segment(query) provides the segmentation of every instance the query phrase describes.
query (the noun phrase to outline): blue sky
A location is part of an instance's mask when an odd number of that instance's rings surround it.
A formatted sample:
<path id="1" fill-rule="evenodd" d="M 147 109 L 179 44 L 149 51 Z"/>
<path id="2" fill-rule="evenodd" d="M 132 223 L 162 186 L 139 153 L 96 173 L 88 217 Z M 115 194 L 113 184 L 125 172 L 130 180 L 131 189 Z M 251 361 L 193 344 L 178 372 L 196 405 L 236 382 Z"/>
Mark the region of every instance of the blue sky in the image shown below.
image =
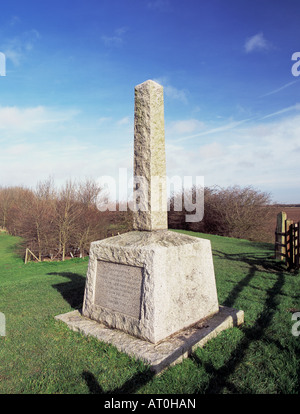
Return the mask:
<path id="1" fill-rule="evenodd" d="M 212 186 L 251 185 L 260 190 L 270 192 L 275 202 L 300 203 L 300 77 L 292 75 L 292 54 L 300 51 L 300 2 L 296 0 L 96 0 L 11 1 L 1 4 L 0 23 L 0 51 L 6 55 L 6 76 L 0 76 L 0 185 L 22 185 L 34 187 L 37 182 L 52 176 L 57 185 L 68 179 L 100 178 L 105 175 L 118 176 L 119 168 L 128 168 L 128 175 L 132 174 L 133 154 L 133 130 L 134 86 L 148 79 L 156 80 L 164 86 L 167 176 L 204 176 L 205 185 Z"/>

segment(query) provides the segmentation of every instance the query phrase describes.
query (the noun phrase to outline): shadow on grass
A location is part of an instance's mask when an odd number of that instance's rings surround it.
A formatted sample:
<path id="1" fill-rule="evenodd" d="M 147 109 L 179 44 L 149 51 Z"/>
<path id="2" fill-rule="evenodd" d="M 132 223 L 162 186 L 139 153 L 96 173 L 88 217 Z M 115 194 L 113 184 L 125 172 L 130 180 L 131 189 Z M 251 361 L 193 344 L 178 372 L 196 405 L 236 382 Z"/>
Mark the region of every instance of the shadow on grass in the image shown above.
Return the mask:
<path id="1" fill-rule="evenodd" d="M 252 327 L 247 328 L 243 328 L 244 337 L 239 344 L 233 351 L 231 357 L 228 362 L 218 369 L 215 369 L 210 363 L 204 365 L 207 372 L 213 375 L 206 389 L 206 393 L 220 393 L 225 387 L 233 393 L 239 392 L 233 384 L 229 380 L 230 376 L 243 359 L 252 341 L 262 340 L 266 329 L 271 323 L 274 314 L 278 305 L 275 298 L 280 292 L 284 284 L 285 279 L 283 274 L 277 274 L 277 280 L 272 288 L 267 291 L 267 297 L 264 308 Z M 202 366 L 204 364 L 194 353 L 192 358 L 195 363 Z M 251 275 L 254 275 L 253 270 L 251 270 Z"/>
<path id="2" fill-rule="evenodd" d="M 127 394 L 135 393 L 140 388 L 147 383 L 154 377 L 155 373 L 149 369 L 145 371 L 136 374 L 122 385 L 123 386 L 105 392 L 105 394 Z M 95 377 L 91 372 L 87 371 L 83 371 L 82 377 L 86 382 L 89 389 L 90 394 L 104 394 L 104 392 L 102 388 Z"/>
<path id="3" fill-rule="evenodd" d="M 279 275 L 283 278 L 283 273 L 287 270 L 284 264 L 280 262 L 277 262 L 269 255 L 265 253 L 259 254 L 255 253 L 239 254 L 227 254 L 221 251 L 214 251 L 214 255 L 220 258 L 228 261 L 232 261 L 243 262 L 249 266 L 249 270 L 247 275 L 240 281 L 239 281 L 231 291 L 225 300 L 224 299 L 223 305 L 231 307 L 233 306 L 235 301 L 244 288 L 249 285 L 250 282 L 253 278 L 257 272 L 263 272 L 269 274 L 275 275 Z"/>
<path id="4" fill-rule="evenodd" d="M 56 275 L 64 277 L 69 279 L 69 281 L 56 284 L 52 285 L 62 296 L 70 305 L 73 309 L 78 309 L 82 307 L 84 292 L 86 278 L 81 275 L 76 273 L 68 272 L 52 272 L 47 275 Z"/>
<path id="5" fill-rule="evenodd" d="M 221 393 L 224 388 L 233 393 L 239 393 L 242 391 L 237 389 L 235 385 L 231 383 L 229 379 L 231 375 L 242 361 L 252 341 L 262 340 L 265 332 L 270 325 L 277 309 L 278 303 L 276 296 L 281 294 L 285 281 L 284 271 L 287 271 L 282 264 L 275 261 L 270 255 L 253 253 L 243 254 L 229 254 L 219 251 L 215 251 L 214 254 L 219 257 L 228 260 L 243 262 L 250 266 L 248 273 L 241 281 L 236 284 L 223 303 L 226 306 L 233 306 L 235 301 L 244 288 L 249 284 L 257 272 L 271 273 L 276 276 L 276 280 L 273 286 L 266 291 L 267 296 L 262 311 L 251 327 L 242 327 L 244 336 L 238 345 L 232 352 L 230 357 L 227 363 L 217 369 L 210 363 L 203 363 L 194 352 L 191 357 L 195 364 L 199 366 L 204 366 L 207 373 L 211 374 L 212 377 L 207 386 L 206 393 Z"/>

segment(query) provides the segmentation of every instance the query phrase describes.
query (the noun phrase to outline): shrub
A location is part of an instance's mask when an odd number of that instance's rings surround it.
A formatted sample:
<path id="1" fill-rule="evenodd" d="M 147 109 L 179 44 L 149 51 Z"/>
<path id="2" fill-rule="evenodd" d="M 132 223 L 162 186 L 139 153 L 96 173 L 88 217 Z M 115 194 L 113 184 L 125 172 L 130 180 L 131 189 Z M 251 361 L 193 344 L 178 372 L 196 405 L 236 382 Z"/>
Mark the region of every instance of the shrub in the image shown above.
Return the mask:
<path id="1" fill-rule="evenodd" d="M 258 240 L 262 238 L 265 231 L 265 224 L 269 222 L 270 215 L 272 214 L 271 199 L 269 194 L 257 190 L 250 187 L 242 188 L 238 186 L 224 188 L 214 188 L 206 189 L 204 199 L 204 230 L 209 233 L 238 238 L 245 238 L 251 240 Z"/>
<path id="2" fill-rule="evenodd" d="M 264 240 L 264 235 L 269 224 L 272 213 L 271 199 L 270 194 L 257 190 L 249 186 L 244 188 L 237 186 L 223 188 L 217 187 L 205 187 L 204 192 L 204 217 L 202 221 L 197 223 L 185 223 L 184 218 L 186 211 L 178 212 L 173 211 L 174 201 L 175 197 L 183 197 L 182 193 L 172 197 L 170 201 L 171 210 L 169 214 L 169 226 L 174 227 L 185 228 L 186 230 L 199 231 L 206 233 L 238 238 L 243 238 L 251 240 Z M 196 189 L 192 188 L 194 200 Z"/>

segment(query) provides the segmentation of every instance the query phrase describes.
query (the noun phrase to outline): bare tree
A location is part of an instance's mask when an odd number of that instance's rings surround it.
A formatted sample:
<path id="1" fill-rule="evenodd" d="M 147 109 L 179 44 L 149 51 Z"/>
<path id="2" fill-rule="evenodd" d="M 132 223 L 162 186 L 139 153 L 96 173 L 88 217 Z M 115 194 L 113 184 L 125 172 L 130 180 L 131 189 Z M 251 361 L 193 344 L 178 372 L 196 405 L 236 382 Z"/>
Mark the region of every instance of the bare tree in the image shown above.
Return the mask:
<path id="1" fill-rule="evenodd" d="M 4 228 L 5 229 L 6 228 L 9 211 L 13 203 L 13 198 L 11 189 L 6 187 L 5 189 L 1 187 L 0 190 L 0 226 Z"/>
<path id="2" fill-rule="evenodd" d="M 73 182 L 70 179 L 59 192 L 55 205 L 55 217 L 54 221 L 56 230 L 58 234 L 58 250 L 64 262 L 67 252 L 74 243 L 75 235 L 78 225 L 79 218 L 81 214 L 82 207 L 78 202 L 76 198 L 77 194 L 77 185 Z"/>
<path id="3" fill-rule="evenodd" d="M 56 235 L 53 229 L 55 214 L 55 207 L 56 193 L 54 187 L 53 181 L 51 178 L 43 182 L 39 182 L 34 193 L 35 196 L 32 208 L 32 226 L 35 230 L 36 240 L 39 258 L 41 261 L 42 255 L 52 255 L 52 252 L 56 243 Z"/>
<path id="4" fill-rule="evenodd" d="M 77 194 L 78 203 L 80 203 L 81 207 L 80 217 L 78 221 L 78 225 L 76 228 L 75 239 L 82 258 L 89 250 L 90 243 L 95 240 L 105 237 L 106 224 L 105 215 L 101 214 L 97 207 L 97 200 L 102 190 L 98 183 L 91 179 L 87 179 L 86 181 L 79 184 Z"/>
<path id="5" fill-rule="evenodd" d="M 38 183 L 34 190 L 22 187 L 16 187 L 0 188 L 0 226 L 5 226 L 10 233 L 22 237 L 24 241 L 23 250 L 27 246 L 41 261 L 44 256 L 58 257 L 65 261 L 66 256 L 79 254 L 81 257 L 88 254 L 91 241 L 102 239 L 117 232 L 129 231 L 130 225 L 130 213 L 126 212 L 101 212 L 97 207 L 102 190 L 95 180 L 88 179 L 84 182 L 76 183 L 70 180 L 65 183 L 59 190 L 54 187 L 53 179 L 49 179 Z"/>

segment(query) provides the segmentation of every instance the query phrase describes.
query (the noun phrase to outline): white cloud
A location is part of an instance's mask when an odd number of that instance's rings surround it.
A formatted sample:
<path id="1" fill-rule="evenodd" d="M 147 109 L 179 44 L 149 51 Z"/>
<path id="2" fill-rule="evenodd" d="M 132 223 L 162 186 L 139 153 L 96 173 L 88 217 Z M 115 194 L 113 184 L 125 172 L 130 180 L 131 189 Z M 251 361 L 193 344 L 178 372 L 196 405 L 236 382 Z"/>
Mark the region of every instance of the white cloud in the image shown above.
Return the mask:
<path id="1" fill-rule="evenodd" d="M 287 107 L 270 114 L 266 115 L 260 119 L 264 119 L 272 117 L 283 114 L 288 112 L 295 111 L 299 111 L 300 109 L 300 103 L 297 103 L 297 104 Z"/>
<path id="2" fill-rule="evenodd" d="M 293 81 L 288 83 L 284 85 L 279 88 L 273 90 L 261 96 L 261 98 L 264 97 L 274 94 L 275 94 L 281 91 L 294 84 L 299 81 L 295 80 L 297 81 Z"/>
<path id="3" fill-rule="evenodd" d="M 101 36 L 101 39 L 106 47 L 119 47 L 123 45 L 124 41 L 124 36 L 128 29 L 127 27 L 121 27 L 116 29 L 115 29 L 114 33 L 111 35 L 110 36 L 106 35 Z"/>
<path id="4" fill-rule="evenodd" d="M 128 133 L 125 118 L 118 128 L 104 129 L 98 126 L 112 119 L 103 117 L 95 121 L 95 128 L 90 128 L 90 118 L 85 119 L 83 113 L 71 108 L 62 109 L 40 106 L 31 108 L 9 107 L 0 107 L 0 141 L 1 145 L 0 158 L 0 185 L 18 185 L 35 186 L 38 180 L 43 180 L 51 175 L 58 185 L 63 184 L 67 178 L 78 179 L 83 179 L 87 177 L 97 178 L 103 175 L 116 175 L 119 167 L 132 168 L 133 147 L 128 144 Z M 118 135 L 120 135 L 126 144 L 119 143 L 116 145 Z"/>
<path id="5" fill-rule="evenodd" d="M 204 123 L 196 119 L 189 119 L 187 120 L 180 120 L 171 122 L 170 124 L 166 126 L 166 134 L 171 137 L 174 136 L 191 133 L 197 131 L 195 130 L 200 130 L 204 128 Z"/>
<path id="6" fill-rule="evenodd" d="M 223 125 L 217 127 L 209 128 L 204 128 L 204 123 L 203 126 L 202 131 L 195 134 L 183 137 L 181 137 L 175 140 L 175 142 L 177 142 L 189 140 L 198 137 L 215 134 L 216 133 L 221 133 L 225 131 L 231 130 L 244 123 L 250 120 L 248 119 L 243 119 L 245 120 L 235 121 L 231 121 Z"/>
<path id="7" fill-rule="evenodd" d="M 269 50 L 272 46 L 270 42 L 265 38 L 262 32 L 261 32 L 247 39 L 244 45 L 244 50 L 245 48 L 246 53 L 248 53 L 256 51 Z"/>
<path id="8" fill-rule="evenodd" d="M 159 77 L 161 78 L 152 79 L 156 82 L 163 86 L 165 96 L 171 99 L 172 100 L 176 100 L 180 101 L 185 104 L 189 103 L 188 102 L 188 98 L 187 96 L 189 92 L 185 89 L 179 89 L 169 84 L 169 81 L 167 77 Z"/>
<path id="9" fill-rule="evenodd" d="M 47 108 L 43 106 L 38 106 L 36 107 L 23 108 L 17 107 L 0 107 L 0 131 L 9 132 L 14 132 L 18 131 L 22 133 L 25 132 L 33 132 L 41 128 L 45 128 L 45 125 L 50 123 L 55 124 L 65 122 L 71 119 L 78 114 L 78 110 L 67 110 L 63 111 L 56 109 Z"/>
<path id="10" fill-rule="evenodd" d="M 128 30 L 128 28 L 124 26 L 125 27 L 121 27 L 115 30 L 116 35 L 119 36 L 123 36 Z"/>
<path id="11" fill-rule="evenodd" d="M 91 138 L 87 137 L 83 140 L 81 136 L 70 135 L 75 132 L 71 130 L 69 135 L 62 133 L 59 137 L 54 135 L 38 141 L 31 139 L 29 135 L 26 139 L 20 139 L 8 140 L 1 142 L 0 163 L 0 185 L 19 185 L 34 186 L 38 181 L 43 180 L 51 175 L 58 185 L 63 184 L 67 178 L 78 179 L 83 179 L 86 177 L 92 177 L 96 179 L 101 176 L 108 175 L 115 176 L 119 167 L 128 168 L 132 167 L 131 150 L 130 146 L 125 147 L 107 144 L 108 140 L 101 140 L 96 145 Z"/>
<path id="12" fill-rule="evenodd" d="M 214 142 L 213 143 L 205 145 L 199 148 L 198 155 L 199 153 L 200 157 L 207 160 L 213 158 L 217 158 L 225 155 L 224 149 L 223 147 L 220 143 Z"/>
<path id="13" fill-rule="evenodd" d="M 20 16 L 14 15 L 13 15 L 10 20 L 9 22 L 10 26 L 14 26 L 21 22 L 20 18 L 18 17 Z"/>
<path id="14" fill-rule="evenodd" d="M 121 46 L 123 43 L 123 39 L 119 36 L 109 36 L 103 35 L 101 38 L 106 47 L 115 46 Z"/>
<path id="15" fill-rule="evenodd" d="M 187 104 L 188 103 L 187 94 L 186 90 L 180 90 L 170 85 L 166 85 L 164 89 L 165 91 L 166 96 L 172 99 L 178 100 L 185 104 Z"/>
<path id="16" fill-rule="evenodd" d="M 169 11 L 170 9 L 170 1 L 168 0 L 152 0 L 147 3 L 147 7 L 150 9 L 156 10 L 162 12 Z"/>
<path id="17" fill-rule="evenodd" d="M 180 175 L 204 176 L 205 186 L 219 185 L 226 187 L 231 185 L 252 186 L 263 191 L 271 192 L 276 202 L 299 202 L 300 186 L 299 177 L 300 171 L 299 156 L 300 146 L 299 142 L 300 130 L 300 115 L 296 115 L 277 119 L 270 119 L 267 123 L 262 120 L 238 125 L 234 128 L 230 129 L 211 128 L 209 135 L 202 135 L 198 142 L 170 141 L 167 146 L 167 166 L 169 176 Z"/>
<path id="18" fill-rule="evenodd" d="M 106 123 L 112 120 L 112 117 L 101 117 L 97 119 L 97 123 L 101 125 Z"/>
<path id="19" fill-rule="evenodd" d="M 251 185 L 265 191 L 271 191 L 277 201 L 295 202 L 300 192 L 299 174 L 300 170 L 299 157 L 300 115 L 291 116 L 292 112 L 286 111 L 284 117 L 276 118 L 269 118 L 267 123 L 262 119 L 247 123 L 243 121 L 230 121 L 221 126 L 212 124 L 209 128 L 197 119 L 181 120 L 168 124 L 166 130 L 167 176 L 204 176 L 205 185 L 214 185 L 227 186 L 237 184 L 242 186 Z M 133 134 L 129 130 L 126 117 L 114 122 L 118 127 L 102 131 L 102 128 L 89 129 L 84 126 L 90 124 L 90 120 L 79 119 L 77 112 L 71 109 L 61 110 L 41 106 L 33 108 L 0 107 L 0 185 L 21 185 L 34 186 L 37 181 L 45 179 L 51 175 L 60 186 L 67 178 L 78 179 L 89 177 L 97 179 L 102 176 L 109 175 L 118 178 L 119 168 L 127 168 L 130 175 L 132 171 L 133 157 Z M 194 133 L 198 140 L 169 140 L 171 129 L 179 135 Z M 291 199 L 280 199 L 280 188 L 287 193 L 288 188 Z"/>
<path id="20" fill-rule="evenodd" d="M 26 55 L 29 52 L 33 49 L 36 42 L 40 37 L 40 33 L 37 30 L 33 29 L 24 32 L 20 35 L 13 38 L 8 39 L 4 40 L 1 45 L 1 49 L 4 53 L 7 58 L 12 61 L 15 66 L 19 66 Z"/>
<path id="21" fill-rule="evenodd" d="M 121 118 L 118 122 L 117 120 L 117 124 L 120 125 L 129 125 L 131 121 L 130 117 L 128 116 Z"/>

